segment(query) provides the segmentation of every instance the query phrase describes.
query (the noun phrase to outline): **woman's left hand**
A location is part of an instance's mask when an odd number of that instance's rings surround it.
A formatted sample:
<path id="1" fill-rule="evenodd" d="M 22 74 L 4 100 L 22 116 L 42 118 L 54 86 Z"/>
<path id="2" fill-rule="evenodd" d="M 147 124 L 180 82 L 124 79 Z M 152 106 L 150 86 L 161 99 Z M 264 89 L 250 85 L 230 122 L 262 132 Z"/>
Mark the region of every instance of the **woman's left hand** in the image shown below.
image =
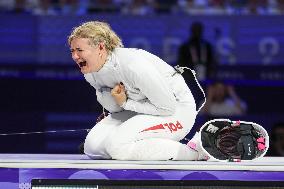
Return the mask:
<path id="1" fill-rule="evenodd" d="M 121 83 L 119 84 L 118 84 L 111 90 L 111 94 L 114 98 L 116 102 L 119 106 L 122 106 L 127 99 L 125 88 L 123 84 Z"/>

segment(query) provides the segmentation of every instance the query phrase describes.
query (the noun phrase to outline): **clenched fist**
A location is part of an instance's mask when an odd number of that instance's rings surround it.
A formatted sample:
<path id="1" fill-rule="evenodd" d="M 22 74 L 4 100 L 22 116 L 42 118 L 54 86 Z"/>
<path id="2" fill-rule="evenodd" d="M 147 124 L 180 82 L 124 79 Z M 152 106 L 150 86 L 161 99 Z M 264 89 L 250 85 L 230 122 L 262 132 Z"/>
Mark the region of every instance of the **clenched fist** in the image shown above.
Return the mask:
<path id="1" fill-rule="evenodd" d="M 118 84 L 111 90 L 111 94 L 114 98 L 116 102 L 119 106 L 122 106 L 123 104 L 127 99 L 125 88 L 123 84 L 121 83 L 119 84 Z"/>

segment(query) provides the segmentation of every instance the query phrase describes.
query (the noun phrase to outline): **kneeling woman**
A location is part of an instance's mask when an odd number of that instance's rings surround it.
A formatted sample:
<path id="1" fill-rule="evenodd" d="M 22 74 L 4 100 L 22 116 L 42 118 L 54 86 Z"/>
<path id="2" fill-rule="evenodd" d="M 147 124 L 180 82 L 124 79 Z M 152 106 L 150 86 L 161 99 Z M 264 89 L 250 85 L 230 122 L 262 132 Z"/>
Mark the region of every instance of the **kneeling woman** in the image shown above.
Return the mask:
<path id="1" fill-rule="evenodd" d="M 197 113 L 195 101 L 191 92 L 184 80 L 181 74 L 177 73 L 175 69 L 158 57 L 146 51 L 138 49 L 124 48 L 120 39 L 107 23 L 95 21 L 83 23 L 83 24 L 73 29 L 68 39 L 73 59 L 80 68 L 87 82 L 95 88 L 98 102 L 111 113 L 94 126 L 88 134 L 85 140 L 84 151 L 90 158 L 97 158 L 98 155 L 105 159 L 134 160 L 198 160 L 198 152 L 179 142 L 182 139 L 188 134 L 194 124 Z"/>

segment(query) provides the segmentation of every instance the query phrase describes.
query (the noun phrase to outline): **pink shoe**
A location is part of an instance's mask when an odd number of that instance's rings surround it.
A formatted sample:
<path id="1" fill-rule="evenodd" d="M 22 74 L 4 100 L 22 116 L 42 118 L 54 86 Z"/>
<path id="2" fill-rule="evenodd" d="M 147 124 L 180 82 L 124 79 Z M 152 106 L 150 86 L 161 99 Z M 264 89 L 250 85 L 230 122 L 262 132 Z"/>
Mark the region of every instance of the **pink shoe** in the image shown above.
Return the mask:
<path id="1" fill-rule="evenodd" d="M 201 133 L 197 132 L 196 133 L 193 137 L 187 144 L 187 146 L 197 152 L 198 152 L 198 159 L 196 160 L 202 160 L 206 161 L 210 158 L 202 148 L 201 145 L 200 138 L 200 134 Z"/>

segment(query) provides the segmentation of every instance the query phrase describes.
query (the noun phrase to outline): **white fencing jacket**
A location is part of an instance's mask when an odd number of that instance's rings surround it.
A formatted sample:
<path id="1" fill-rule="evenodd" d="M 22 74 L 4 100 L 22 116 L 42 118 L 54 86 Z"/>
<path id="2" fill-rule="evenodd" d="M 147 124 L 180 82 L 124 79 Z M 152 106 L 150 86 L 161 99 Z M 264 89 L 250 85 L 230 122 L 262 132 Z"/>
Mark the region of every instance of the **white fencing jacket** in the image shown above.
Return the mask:
<path id="1" fill-rule="evenodd" d="M 176 73 L 175 69 L 158 57 L 144 50 L 131 48 L 117 48 L 111 53 L 110 53 L 104 66 L 97 72 L 89 73 L 84 75 L 85 79 L 95 88 L 98 102 L 106 109 L 110 112 L 117 112 L 125 110 L 129 110 L 143 114 L 158 115 L 171 115 L 175 112 L 176 106 L 178 102 L 185 103 L 195 106 L 195 102 L 191 92 L 181 75 Z M 127 100 L 121 107 L 117 104 L 111 94 L 111 90 L 115 85 L 121 82 L 124 84 L 126 90 Z"/>

